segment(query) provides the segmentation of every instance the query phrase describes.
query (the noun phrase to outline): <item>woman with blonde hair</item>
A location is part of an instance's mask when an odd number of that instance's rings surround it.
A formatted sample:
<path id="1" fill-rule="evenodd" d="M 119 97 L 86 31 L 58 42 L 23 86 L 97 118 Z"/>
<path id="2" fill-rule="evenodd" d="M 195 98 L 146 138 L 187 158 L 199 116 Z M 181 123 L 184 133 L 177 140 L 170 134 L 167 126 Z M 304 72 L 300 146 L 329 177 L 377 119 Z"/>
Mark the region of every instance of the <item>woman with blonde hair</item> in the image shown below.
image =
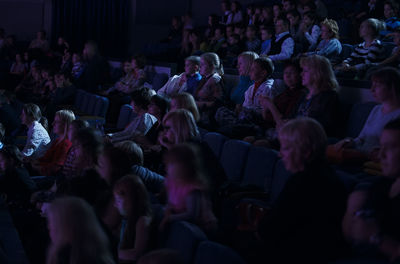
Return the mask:
<path id="1" fill-rule="evenodd" d="M 57 264 L 61 263 L 80 264 L 92 263 L 105 264 L 111 264 L 115 263 L 110 250 L 110 243 L 104 231 L 101 226 L 93 209 L 86 201 L 76 197 L 66 197 L 57 199 L 50 204 L 47 211 L 49 235 L 51 239 L 51 243 L 48 251 L 47 264 Z"/>
<path id="2" fill-rule="evenodd" d="M 41 175 L 52 176 L 62 168 L 66 159 L 68 152 L 72 145 L 71 141 L 68 138 L 68 134 L 69 126 L 74 119 L 75 121 L 75 114 L 70 110 L 60 110 L 56 112 L 55 117 L 53 123 L 53 133 L 58 136 L 51 144 L 50 148 L 46 152 L 43 157 L 39 158 L 36 162 L 32 163 L 32 166 L 39 171 L 40 171 Z"/>
<path id="3" fill-rule="evenodd" d="M 171 96 L 171 103 L 170 110 L 183 109 L 185 109 L 191 112 L 196 122 L 200 120 L 200 114 L 198 109 L 194 98 L 191 94 L 184 92 L 182 93 Z"/>
<path id="4" fill-rule="evenodd" d="M 195 140 L 199 138 L 199 132 L 195 121 L 192 113 L 185 109 L 176 109 L 178 110 L 171 111 L 166 114 L 163 120 L 163 125 L 164 129 L 163 133 L 159 136 L 159 143 L 168 149 L 177 144 L 187 142 L 185 141 Z"/>
<path id="5" fill-rule="evenodd" d="M 326 19 L 321 22 L 321 40 L 314 50 L 306 53 L 306 55 L 310 55 L 315 54 L 327 57 L 328 59 L 332 59 L 339 55 L 342 50 L 342 46 L 339 40 L 339 28 L 337 23 L 334 19 Z"/>

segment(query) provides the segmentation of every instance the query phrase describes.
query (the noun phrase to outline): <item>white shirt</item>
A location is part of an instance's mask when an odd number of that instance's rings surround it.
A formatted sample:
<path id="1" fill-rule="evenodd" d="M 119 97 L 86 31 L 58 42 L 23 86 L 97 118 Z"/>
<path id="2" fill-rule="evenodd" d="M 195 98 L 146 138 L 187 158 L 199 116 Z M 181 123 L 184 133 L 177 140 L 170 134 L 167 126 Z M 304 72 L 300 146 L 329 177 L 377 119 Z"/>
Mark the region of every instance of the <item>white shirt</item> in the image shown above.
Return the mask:
<path id="1" fill-rule="evenodd" d="M 258 111 L 261 111 L 262 108 L 260 102 L 260 97 L 262 96 L 266 96 L 271 98 L 271 99 L 277 95 L 277 93 L 274 89 L 274 80 L 272 79 L 268 79 L 262 83 L 258 88 L 254 95 L 253 96 L 255 84 L 252 85 L 246 90 L 244 103 L 241 105 L 246 108 L 251 109 Z"/>
<path id="2" fill-rule="evenodd" d="M 185 91 L 186 91 L 187 86 L 186 81 L 180 86 L 179 85 L 180 82 L 182 77 L 184 76 L 185 72 L 179 75 L 175 75 L 170 78 L 164 86 L 157 91 L 157 94 L 170 96 L 174 94 L 181 93 Z"/>
<path id="3" fill-rule="evenodd" d="M 286 39 L 282 44 L 281 52 L 278 54 L 274 55 L 270 55 L 269 58 L 274 61 L 277 61 L 290 59 L 293 54 L 294 50 L 295 43 L 292 37 L 290 37 Z M 287 31 L 277 35 L 275 42 L 277 42 L 283 37 L 290 33 Z"/>
<path id="4" fill-rule="evenodd" d="M 28 130 L 27 137 L 26 145 L 22 151 L 22 153 L 25 157 L 29 157 L 33 159 L 35 159 L 40 157 L 44 155 L 44 154 L 47 150 L 49 146 L 50 140 L 50 138 L 47 131 L 46 130 L 38 121 L 34 121 L 30 126 Z"/>
<path id="5" fill-rule="evenodd" d="M 148 113 L 146 113 L 142 115 L 137 117 L 130 122 L 130 123 L 123 131 L 112 134 L 109 134 L 112 143 L 119 142 L 125 140 L 131 140 L 136 136 L 142 136 L 147 134 L 147 133 L 153 125 L 157 122 L 157 118 L 152 115 Z"/>

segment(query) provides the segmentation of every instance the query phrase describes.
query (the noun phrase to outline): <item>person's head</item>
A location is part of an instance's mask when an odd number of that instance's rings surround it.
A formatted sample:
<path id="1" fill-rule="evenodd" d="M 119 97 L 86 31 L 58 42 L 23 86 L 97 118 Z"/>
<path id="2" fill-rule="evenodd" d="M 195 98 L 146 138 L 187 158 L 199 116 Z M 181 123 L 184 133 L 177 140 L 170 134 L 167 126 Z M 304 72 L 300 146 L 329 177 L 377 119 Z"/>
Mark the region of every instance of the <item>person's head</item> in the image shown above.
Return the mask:
<path id="1" fill-rule="evenodd" d="M 284 82 L 286 86 L 290 89 L 294 89 L 300 86 L 301 86 L 301 69 L 298 61 L 296 60 L 290 60 L 286 62 L 285 62 L 284 66 L 283 77 Z"/>
<path id="2" fill-rule="evenodd" d="M 97 164 L 98 156 L 100 154 L 103 147 L 103 141 L 102 137 L 98 131 L 92 128 L 84 128 L 77 131 L 72 142 L 75 149 L 76 158 L 77 162 L 77 166 L 79 169 L 92 168 Z"/>
<path id="3" fill-rule="evenodd" d="M 386 124 L 382 132 L 380 139 L 380 146 L 379 157 L 381 165 L 383 175 L 387 177 L 400 177 L 400 119 L 396 119 Z"/>
<path id="4" fill-rule="evenodd" d="M 146 57 L 143 55 L 139 54 L 132 57 L 131 61 L 131 65 L 133 69 L 137 70 L 138 69 L 144 69 L 144 68 L 146 65 Z"/>
<path id="5" fill-rule="evenodd" d="M 130 164 L 142 166 L 144 162 L 144 157 L 143 152 L 140 146 L 133 141 L 125 140 L 127 141 L 122 141 L 115 144 L 113 145 L 117 148 L 118 148 L 123 151 L 128 155 L 130 160 Z"/>
<path id="6" fill-rule="evenodd" d="M 176 94 L 171 96 L 170 112 L 171 111 L 179 109 L 185 109 L 191 112 L 196 122 L 200 119 L 200 114 L 198 109 L 194 98 L 191 94 L 184 92 L 182 93 Z"/>
<path id="7" fill-rule="evenodd" d="M 323 128 L 316 120 L 305 117 L 289 120 L 279 131 L 280 151 L 281 157 L 286 169 L 291 172 L 294 173 L 303 171 L 308 165 L 324 159 L 327 142 L 327 137 Z"/>
<path id="8" fill-rule="evenodd" d="M 200 57 L 198 56 L 190 56 L 185 59 L 185 73 L 188 75 L 192 75 L 197 72 L 199 71 L 200 65 Z"/>
<path id="9" fill-rule="evenodd" d="M 296 2 L 293 0 L 283 0 L 282 3 L 282 7 L 284 12 L 286 12 L 286 13 L 295 9 L 296 7 Z"/>
<path id="10" fill-rule="evenodd" d="M 21 114 L 21 120 L 22 124 L 29 126 L 32 122 L 40 120 L 42 116 L 40 108 L 36 104 L 30 103 L 24 105 Z"/>
<path id="11" fill-rule="evenodd" d="M 5 173 L 10 170 L 14 168 L 22 166 L 22 160 L 23 156 L 19 149 L 14 145 L 5 145 L 0 150 L 0 173 Z"/>
<path id="12" fill-rule="evenodd" d="M 111 254 L 109 249 L 110 245 L 106 234 L 100 223 L 92 206 L 82 199 L 77 197 L 64 197 L 54 200 L 49 206 L 47 212 L 47 221 L 49 233 L 51 240 L 51 244 L 48 252 L 47 263 L 52 264 L 59 263 L 59 257 L 62 250 L 69 247 L 69 257 L 70 263 L 79 263 L 83 262 L 88 263 L 94 259 L 98 260 L 102 263 L 113 263 Z"/>
<path id="13" fill-rule="evenodd" d="M 223 74 L 223 70 L 221 62 L 219 57 L 216 53 L 210 52 L 201 55 L 200 62 L 200 74 L 206 76 L 208 76 L 215 73 L 222 74 Z"/>
<path id="14" fill-rule="evenodd" d="M 130 60 L 125 60 L 122 65 L 123 70 L 125 74 L 127 74 L 131 72 L 132 72 L 132 65 Z"/>
<path id="15" fill-rule="evenodd" d="M 280 34 L 289 30 L 289 21 L 284 17 L 278 17 L 275 22 L 275 32 L 276 34 Z"/>
<path id="16" fill-rule="evenodd" d="M 17 53 L 15 57 L 15 61 L 18 63 L 23 63 L 23 56 L 22 58 L 21 53 Z"/>
<path id="17" fill-rule="evenodd" d="M 321 38 L 325 40 L 328 40 L 334 38 L 339 39 L 339 29 L 338 25 L 336 21 L 332 19 L 327 19 L 327 18 L 321 22 Z"/>
<path id="18" fill-rule="evenodd" d="M 273 6 L 273 14 L 275 18 L 279 17 L 281 15 L 282 7 L 279 3 L 275 3 Z"/>
<path id="19" fill-rule="evenodd" d="M 89 41 L 85 43 L 84 48 L 82 54 L 83 52 L 83 57 L 88 60 L 92 59 L 95 55 L 99 53 L 98 48 L 98 44 L 93 41 Z"/>
<path id="20" fill-rule="evenodd" d="M 305 25 L 307 26 L 311 26 L 315 24 L 317 19 L 317 16 L 315 12 L 313 11 L 308 11 L 303 14 L 303 20 L 302 20 Z"/>
<path id="21" fill-rule="evenodd" d="M 221 9 L 223 12 L 230 11 L 231 9 L 231 4 L 229 0 L 225 0 L 221 1 Z"/>
<path id="22" fill-rule="evenodd" d="M 244 25 L 241 23 L 237 23 L 236 25 L 235 23 L 234 29 L 234 33 L 240 35 L 238 36 L 243 36 L 245 29 Z"/>
<path id="23" fill-rule="evenodd" d="M 164 157 L 164 162 L 166 166 L 166 185 L 168 191 L 168 185 L 173 182 L 175 183 L 188 184 L 195 184 L 206 187 L 206 178 L 204 170 L 204 166 L 202 158 L 201 151 L 198 146 L 190 143 L 185 143 L 181 144 L 178 144 L 168 150 L 168 151 Z M 173 193 L 168 195 L 174 195 Z"/>
<path id="24" fill-rule="evenodd" d="M 228 39 L 228 44 L 232 46 L 238 44 L 240 41 L 240 36 L 237 34 L 232 34 Z"/>
<path id="25" fill-rule="evenodd" d="M 71 85 L 71 78 L 72 78 L 70 73 L 62 71 L 61 71 L 57 73 L 56 73 L 54 77 L 54 82 L 55 80 L 56 87 L 69 87 L 67 86 Z"/>
<path id="26" fill-rule="evenodd" d="M 234 28 L 232 24 L 228 25 L 225 27 L 225 34 L 228 39 L 234 32 Z"/>
<path id="27" fill-rule="evenodd" d="M 214 31 L 214 38 L 218 40 L 222 38 L 224 38 L 224 36 L 225 30 L 223 26 L 217 26 Z"/>
<path id="28" fill-rule="evenodd" d="M 72 56 L 72 63 L 74 64 L 78 63 L 82 61 L 82 55 L 80 53 L 76 52 L 74 52 Z"/>
<path id="29" fill-rule="evenodd" d="M 128 154 L 124 151 L 112 145 L 108 145 L 103 148 L 103 150 L 98 157 L 98 161 L 96 169 L 100 176 L 108 183 L 112 186 L 118 179 L 125 175 L 129 173 L 133 164 L 130 163 L 131 160 Z"/>
<path id="30" fill-rule="evenodd" d="M 179 16 L 172 16 L 171 21 L 171 25 L 174 29 L 178 29 L 181 25 L 181 20 Z"/>
<path id="31" fill-rule="evenodd" d="M 316 89 L 317 91 L 332 90 L 336 89 L 338 87 L 338 83 L 334 74 L 330 61 L 325 57 L 317 55 L 312 55 L 307 57 L 303 57 L 300 61 L 300 63 L 302 70 L 302 84 L 309 89 Z"/>
<path id="32" fill-rule="evenodd" d="M 400 105 L 400 89 L 399 85 L 400 81 L 400 72 L 396 68 L 390 67 L 384 67 L 377 70 L 371 74 L 371 82 L 372 80 L 371 91 L 373 96 L 377 102 L 381 103 L 390 102 L 394 102 Z"/>
<path id="33" fill-rule="evenodd" d="M 42 40 L 44 40 L 46 37 L 46 32 L 43 30 L 41 30 L 37 32 L 37 39 Z"/>
<path id="34" fill-rule="evenodd" d="M 185 109 L 178 109 L 169 112 L 164 116 L 163 121 L 163 126 L 164 130 L 162 135 L 165 141 L 172 145 L 173 145 L 189 141 L 190 140 L 197 139 L 199 136 L 199 132 L 194 118 L 191 112 Z"/>
<path id="35" fill-rule="evenodd" d="M 288 12 L 287 11 L 286 17 L 289 22 L 291 27 L 293 27 L 299 25 L 301 17 L 299 12 L 296 10 L 292 10 Z"/>
<path id="36" fill-rule="evenodd" d="M 170 106 L 170 101 L 165 97 L 157 94 L 152 96 L 150 102 L 148 106 L 148 113 L 153 115 L 154 116 L 161 122 L 161 121 L 164 116 L 168 111 Z"/>
<path id="37" fill-rule="evenodd" d="M 147 190 L 142 181 L 137 175 L 127 175 L 124 176 L 116 182 L 113 189 L 114 193 L 114 203 L 121 215 L 125 217 L 129 220 L 133 220 L 134 224 L 140 216 L 151 216 L 151 206 Z"/>
<path id="38" fill-rule="evenodd" d="M 259 82 L 263 81 L 268 78 L 271 77 L 274 70 L 274 65 L 272 61 L 272 60 L 267 57 L 260 57 L 256 59 L 255 59 L 252 64 L 251 66 L 250 75 L 251 80 L 256 81 L 254 82 Z"/>
<path id="39" fill-rule="evenodd" d="M 253 5 L 255 4 L 249 4 L 248 6 L 247 4 L 246 11 L 247 15 L 251 17 L 254 13 L 255 6 Z"/>
<path id="40" fill-rule="evenodd" d="M 150 102 L 152 94 L 149 88 L 145 87 L 141 87 L 131 93 L 131 101 L 130 105 L 132 106 L 134 112 L 137 113 L 143 113 L 147 111 L 148 110 L 148 106 Z"/>
<path id="41" fill-rule="evenodd" d="M 218 23 L 218 16 L 215 14 L 210 14 L 208 17 L 208 25 L 212 27 L 216 26 Z"/>
<path id="42" fill-rule="evenodd" d="M 68 128 L 68 133 L 67 135 L 70 142 L 73 142 L 76 134 L 80 129 L 88 128 L 89 127 L 89 123 L 85 120 L 78 119 L 74 119 L 70 124 Z"/>
<path id="43" fill-rule="evenodd" d="M 253 40 L 256 36 L 256 31 L 257 31 L 255 26 L 253 25 L 248 25 L 246 31 L 246 36 L 249 40 Z"/>
<path id="44" fill-rule="evenodd" d="M 379 37 L 379 33 L 380 31 L 385 29 L 385 25 L 383 21 L 373 18 L 368 18 L 362 22 L 360 26 L 359 33 L 360 37 L 364 39 L 369 38 L 375 38 Z"/>
<path id="45" fill-rule="evenodd" d="M 386 0 L 384 4 L 384 15 L 386 19 L 393 17 L 397 17 L 398 16 L 399 6 L 398 2 L 397 2 L 393 0 Z"/>
<path id="46" fill-rule="evenodd" d="M 150 252 L 145 255 L 141 257 L 137 263 L 140 264 L 183 264 L 184 262 L 182 258 L 179 253 L 175 250 L 169 249 L 159 249 Z"/>
<path id="47" fill-rule="evenodd" d="M 60 110 L 55 113 L 55 115 L 53 123 L 53 133 L 61 137 L 67 137 L 68 131 L 69 126 L 74 119 L 75 121 L 75 116 L 73 112 L 70 110 Z"/>
<path id="48" fill-rule="evenodd" d="M 260 29 L 261 35 L 261 40 L 264 41 L 271 39 L 273 37 L 274 31 L 272 28 L 268 27 L 263 27 L 265 28 Z"/>
<path id="49" fill-rule="evenodd" d="M 64 37 L 63 36 L 59 36 L 57 40 L 57 45 L 59 45 L 60 46 L 65 44 L 65 42 L 66 42 Z"/>
<path id="50" fill-rule="evenodd" d="M 273 16 L 272 14 L 272 10 L 270 6 L 264 6 L 262 9 L 261 14 L 265 22 L 272 20 Z"/>
<path id="51" fill-rule="evenodd" d="M 306 12 L 315 12 L 317 8 L 316 4 L 312 1 L 307 1 L 307 2 L 303 4 L 303 11 Z"/>
<path id="52" fill-rule="evenodd" d="M 239 75 L 242 76 L 249 76 L 250 72 L 251 66 L 255 59 L 256 59 L 259 57 L 257 53 L 251 51 L 248 51 L 241 53 L 238 57 L 237 67 Z"/>

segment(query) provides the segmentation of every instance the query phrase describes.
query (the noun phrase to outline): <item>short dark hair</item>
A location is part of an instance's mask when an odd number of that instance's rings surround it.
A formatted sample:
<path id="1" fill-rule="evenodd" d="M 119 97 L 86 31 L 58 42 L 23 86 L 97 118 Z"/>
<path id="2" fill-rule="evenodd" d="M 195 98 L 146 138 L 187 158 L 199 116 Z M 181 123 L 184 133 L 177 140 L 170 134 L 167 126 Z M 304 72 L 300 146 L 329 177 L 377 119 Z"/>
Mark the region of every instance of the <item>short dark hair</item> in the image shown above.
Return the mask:
<path id="1" fill-rule="evenodd" d="M 289 27 L 290 23 L 289 21 L 285 16 L 281 15 L 277 17 L 276 22 L 280 20 L 281 20 L 283 24 L 287 27 Z"/>
<path id="2" fill-rule="evenodd" d="M 170 107 L 170 100 L 165 97 L 161 95 L 156 94 L 151 97 L 151 102 L 155 104 L 155 105 L 160 109 L 161 113 L 162 118 L 168 111 Z"/>
<path id="3" fill-rule="evenodd" d="M 133 101 L 135 105 L 137 105 L 142 108 L 147 110 L 149 104 L 152 96 L 149 88 L 145 87 L 142 87 L 132 92 L 130 96 L 131 96 L 131 101 Z"/>
<path id="4" fill-rule="evenodd" d="M 271 59 L 267 57 L 260 57 L 256 59 L 255 59 L 253 63 L 257 63 L 263 69 L 267 71 L 269 77 L 273 74 L 274 70 L 274 65 Z"/>
<path id="5" fill-rule="evenodd" d="M 146 57 L 142 54 L 137 54 L 132 57 L 132 60 L 135 60 L 136 64 L 139 69 L 144 69 L 144 68 L 146 64 Z"/>

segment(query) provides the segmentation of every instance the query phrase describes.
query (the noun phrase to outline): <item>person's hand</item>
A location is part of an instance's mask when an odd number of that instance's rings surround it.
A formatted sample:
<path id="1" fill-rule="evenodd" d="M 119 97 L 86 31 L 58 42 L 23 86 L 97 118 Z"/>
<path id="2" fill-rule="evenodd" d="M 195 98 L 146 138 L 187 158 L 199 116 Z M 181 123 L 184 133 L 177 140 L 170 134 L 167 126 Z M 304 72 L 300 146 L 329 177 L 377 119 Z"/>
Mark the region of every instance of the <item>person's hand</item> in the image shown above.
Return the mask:
<path id="1" fill-rule="evenodd" d="M 271 109 L 270 108 L 273 103 L 272 99 L 266 96 L 261 96 L 260 99 L 260 103 L 263 109 L 263 110 L 267 109 Z"/>
<path id="2" fill-rule="evenodd" d="M 340 150 L 344 149 L 345 148 L 349 148 L 354 143 L 353 139 L 349 138 L 347 138 L 342 140 L 341 140 L 335 144 L 334 145 L 335 150 L 339 151 Z"/>

